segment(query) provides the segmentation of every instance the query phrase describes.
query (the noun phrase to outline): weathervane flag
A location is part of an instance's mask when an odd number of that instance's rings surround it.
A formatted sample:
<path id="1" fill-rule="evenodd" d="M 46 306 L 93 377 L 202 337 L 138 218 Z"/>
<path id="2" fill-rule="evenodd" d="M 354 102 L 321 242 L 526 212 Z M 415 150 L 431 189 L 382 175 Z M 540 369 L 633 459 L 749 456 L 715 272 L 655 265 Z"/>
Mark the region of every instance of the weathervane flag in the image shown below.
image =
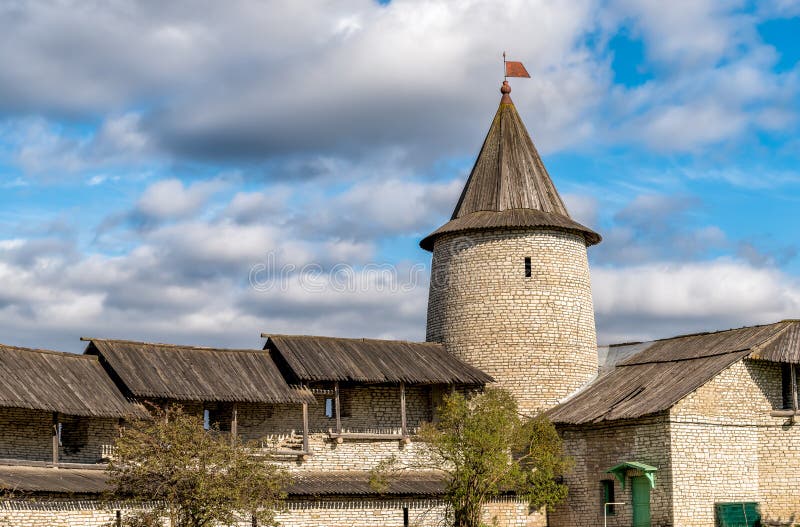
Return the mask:
<path id="1" fill-rule="evenodd" d="M 514 61 L 506 61 L 506 55 L 504 51 L 503 55 L 505 70 L 505 77 L 517 77 L 530 78 L 530 75 L 527 71 L 522 62 Z"/>

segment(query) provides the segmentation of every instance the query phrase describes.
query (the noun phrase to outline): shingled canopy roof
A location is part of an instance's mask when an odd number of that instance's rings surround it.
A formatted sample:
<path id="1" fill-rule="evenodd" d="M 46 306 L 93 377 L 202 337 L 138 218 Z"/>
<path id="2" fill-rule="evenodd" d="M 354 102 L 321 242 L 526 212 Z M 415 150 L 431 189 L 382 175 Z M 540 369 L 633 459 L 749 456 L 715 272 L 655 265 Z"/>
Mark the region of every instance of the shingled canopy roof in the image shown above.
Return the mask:
<path id="1" fill-rule="evenodd" d="M 577 232 L 584 237 L 588 245 L 598 244 L 601 239 L 596 232 L 572 220 L 508 94 L 505 92 L 474 166 L 449 222 L 424 238 L 419 244 L 423 249 L 432 250 L 436 238 L 446 233 L 503 228 L 521 228 L 540 227 Z"/>
<path id="2" fill-rule="evenodd" d="M 494 381 L 489 375 L 464 363 L 446 351 L 441 344 L 400 341 L 307 336 L 271 335 L 264 334 L 268 339 L 264 347 L 272 354 L 282 371 L 295 382 L 332 381 L 348 381 L 372 383 L 447 384 L 462 384 L 481 385 Z"/>
<path id="3" fill-rule="evenodd" d="M 370 473 L 366 471 L 327 471 L 325 472 L 304 472 L 295 474 L 286 492 L 290 496 L 314 497 L 331 496 L 437 496 L 444 494 L 445 478 L 443 473 L 435 471 L 415 471 L 394 475 L 388 479 L 386 488 L 376 490 L 370 483 Z M 49 467 L 31 466 L 10 466 L 0 465 L 0 491 L 27 493 L 85 494 L 99 494 L 110 489 L 108 482 L 109 476 L 104 470 L 69 468 L 54 469 Z"/>
<path id="4" fill-rule="evenodd" d="M 26 493 L 92 494 L 98 494 L 110 489 L 107 482 L 109 477 L 105 470 L 68 468 L 56 469 L 47 467 L 25 466 L 10 466 L 0 465 L 0 491 L 6 491 Z"/>
<path id="5" fill-rule="evenodd" d="M 310 391 L 289 386 L 268 354 L 260 350 L 238 350 L 101 339 L 84 339 L 90 341 L 85 353 L 91 355 L 98 355 L 110 373 L 120 381 L 132 396 L 148 398 L 162 398 L 189 401 L 288 403 L 312 402 L 314 398 Z"/>
<path id="6" fill-rule="evenodd" d="M 646 343 L 626 344 L 624 348 L 636 346 L 638 352 L 617 363 L 615 367 L 564 402 L 547 412 L 554 423 L 581 424 L 642 417 L 666 410 L 707 382 L 730 365 L 743 358 L 800 363 L 800 321 L 783 321 L 774 324 L 683 336 Z"/>
<path id="7" fill-rule="evenodd" d="M 97 358 L 68 353 L 0 345 L 0 406 L 41 410 L 81 416 L 106 417 L 121 417 L 137 415 L 142 411 L 140 407 L 128 401 L 107 375 Z"/>
<path id="8" fill-rule="evenodd" d="M 377 489 L 370 484 L 370 471 L 328 471 L 326 472 L 301 472 L 296 474 L 288 490 L 288 494 L 294 496 L 380 495 L 407 496 L 417 495 L 432 496 L 442 495 L 445 490 L 445 474 L 437 471 L 412 471 L 393 475 L 387 479 L 385 488 Z"/>

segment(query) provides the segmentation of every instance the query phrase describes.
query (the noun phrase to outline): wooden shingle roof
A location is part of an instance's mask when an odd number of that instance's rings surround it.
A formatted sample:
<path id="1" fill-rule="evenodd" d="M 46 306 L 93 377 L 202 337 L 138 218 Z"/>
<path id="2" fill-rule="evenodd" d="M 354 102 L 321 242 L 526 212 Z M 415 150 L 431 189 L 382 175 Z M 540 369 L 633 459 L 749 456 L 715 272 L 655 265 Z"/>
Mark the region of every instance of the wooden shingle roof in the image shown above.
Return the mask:
<path id="1" fill-rule="evenodd" d="M 439 496 L 445 493 L 445 473 L 433 471 L 410 471 L 393 475 L 387 479 L 385 488 L 377 489 L 370 484 L 370 471 L 328 471 L 324 472 L 297 472 L 287 492 L 291 496 L 323 496 L 372 495 Z"/>
<path id="2" fill-rule="evenodd" d="M 411 471 L 391 476 L 388 480 L 385 488 L 375 489 L 370 483 L 370 473 L 366 471 L 331 471 L 319 472 L 303 471 L 293 475 L 292 480 L 286 490 L 289 497 L 360 496 L 441 496 L 445 491 L 445 478 L 443 473 L 434 471 Z M 105 470 L 73 468 L 62 468 L 58 469 L 36 466 L 0 465 L 0 491 L 9 491 L 23 493 L 84 494 L 99 494 L 110 490 L 108 474 Z"/>
<path id="3" fill-rule="evenodd" d="M 98 355 L 104 365 L 124 386 L 131 396 L 147 398 L 163 398 L 190 401 L 289 403 L 313 402 L 313 395 L 307 390 L 289 386 L 268 354 L 260 350 L 235 350 L 117 340 L 95 339 L 85 339 L 90 341 L 85 353 L 91 355 Z"/>
<path id="4" fill-rule="evenodd" d="M 331 381 L 348 381 L 372 383 L 445 384 L 464 384 L 483 385 L 493 380 L 489 375 L 461 361 L 446 351 L 442 344 L 370 339 L 359 339 L 311 336 L 264 335 L 268 339 L 265 345 L 282 369 L 296 382 Z"/>
<path id="5" fill-rule="evenodd" d="M 436 238 L 445 233 L 502 228 L 526 228 L 537 227 L 571 231 L 581 234 L 589 245 L 597 244 L 602 239 L 596 232 L 572 220 L 537 150 L 510 97 L 505 95 L 502 99 L 472 170 L 449 222 L 424 238 L 419 244 L 423 249 L 432 250 Z"/>
<path id="6" fill-rule="evenodd" d="M 800 363 L 800 321 L 783 321 L 774 324 L 741 328 L 711 333 L 689 335 L 637 344 L 638 352 L 620 361 L 611 369 L 565 401 L 547 413 L 554 422 L 566 424 L 582 424 L 642 417 L 665 411 L 734 363 L 745 358 Z"/>
<path id="7" fill-rule="evenodd" d="M 98 494 L 108 490 L 108 475 L 104 470 L 67 468 L 56 469 L 47 467 L 23 466 L 10 466 L 0 465 L 0 490 L 24 493 L 90 494 Z"/>
<path id="8" fill-rule="evenodd" d="M 51 351 L 0 345 L 0 406 L 41 410 L 81 416 L 108 417 L 121 417 L 138 415 L 143 411 L 139 406 L 128 401 L 108 376 L 96 357 Z"/>

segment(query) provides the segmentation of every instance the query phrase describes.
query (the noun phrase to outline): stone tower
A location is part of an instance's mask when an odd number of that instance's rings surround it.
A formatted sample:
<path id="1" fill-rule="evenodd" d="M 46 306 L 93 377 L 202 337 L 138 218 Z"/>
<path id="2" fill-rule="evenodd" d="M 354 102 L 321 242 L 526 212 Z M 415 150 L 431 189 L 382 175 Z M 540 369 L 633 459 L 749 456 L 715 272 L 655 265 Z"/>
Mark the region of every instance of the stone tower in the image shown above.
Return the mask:
<path id="1" fill-rule="evenodd" d="M 509 83 L 503 82 L 501 103 L 450 221 L 420 241 L 420 247 L 433 252 L 427 320 L 427 341 L 442 342 L 452 354 L 492 375 L 499 385 L 510 390 L 517 398 L 521 411 L 531 414 L 550 407 L 589 381 L 596 374 L 598 365 L 595 326 L 586 247 L 599 243 L 600 235 L 571 219 L 511 99 Z"/>

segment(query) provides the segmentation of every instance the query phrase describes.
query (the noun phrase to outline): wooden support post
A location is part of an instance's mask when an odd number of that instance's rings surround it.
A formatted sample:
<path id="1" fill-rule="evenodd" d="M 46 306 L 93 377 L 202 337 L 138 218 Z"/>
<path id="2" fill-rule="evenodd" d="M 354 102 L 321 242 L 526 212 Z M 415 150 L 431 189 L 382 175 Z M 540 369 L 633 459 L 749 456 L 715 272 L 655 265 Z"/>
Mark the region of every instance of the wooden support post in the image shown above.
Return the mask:
<path id="1" fill-rule="evenodd" d="M 231 443 L 236 444 L 238 437 L 238 407 L 235 401 L 232 406 L 231 432 Z"/>
<path id="2" fill-rule="evenodd" d="M 341 435 L 342 431 L 341 423 L 340 402 L 340 390 L 339 383 L 340 382 L 336 381 L 334 387 L 335 396 L 334 405 L 335 414 L 336 422 L 336 433 Z"/>
<path id="3" fill-rule="evenodd" d="M 795 364 L 789 364 L 790 372 L 792 400 L 792 408 L 796 413 L 798 409 L 798 397 L 797 374 L 797 368 Z"/>
<path id="4" fill-rule="evenodd" d="M 54 466 L 57 466 L 59 462 L 59 422 L 57 413 L 53 413 L 52 418 L 52 424 L 53 428 L 52 433 L 52 462 Z"/>
<path id="5" fill-rule="evenodd" d="M 406 402 L 405 383 L 400 381 L 400 393 L 401 427 L 401 434 L 404 438 L 407 437 L 406 408 Z"/>
<path id="6" fill-rule="evenodd" d="M 309 446 L 309 422 L 308 403 L 304 402 L 302 405 L 303 417 L 303 450 L 307 455 L 310 451 Z"/>

